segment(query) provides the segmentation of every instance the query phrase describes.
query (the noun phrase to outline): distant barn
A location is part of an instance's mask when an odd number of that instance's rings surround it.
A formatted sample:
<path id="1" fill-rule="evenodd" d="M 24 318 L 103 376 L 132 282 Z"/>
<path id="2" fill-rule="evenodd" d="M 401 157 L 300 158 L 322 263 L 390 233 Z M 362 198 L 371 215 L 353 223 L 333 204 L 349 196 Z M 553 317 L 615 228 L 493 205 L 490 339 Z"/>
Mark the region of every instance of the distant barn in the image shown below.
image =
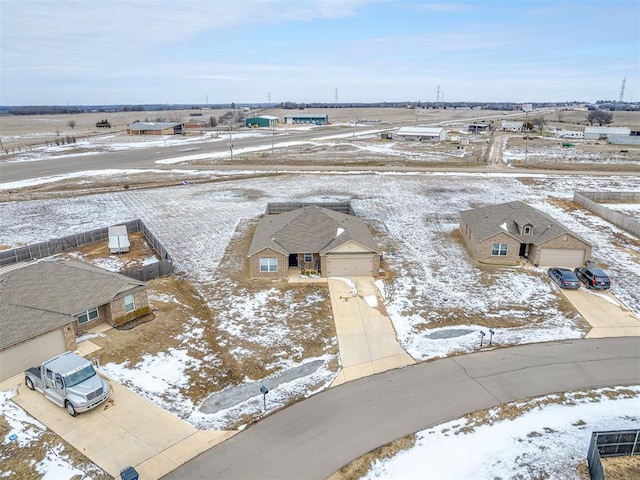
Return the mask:
<path id="1" fill-rule="evenodd" d="M 184 130 L 184 123 L 166 122 L 139 122 L 137 121 L 130 124 L 127 128 L 127 133 L 133 135 L 167 135 L 182 134 Z"/>

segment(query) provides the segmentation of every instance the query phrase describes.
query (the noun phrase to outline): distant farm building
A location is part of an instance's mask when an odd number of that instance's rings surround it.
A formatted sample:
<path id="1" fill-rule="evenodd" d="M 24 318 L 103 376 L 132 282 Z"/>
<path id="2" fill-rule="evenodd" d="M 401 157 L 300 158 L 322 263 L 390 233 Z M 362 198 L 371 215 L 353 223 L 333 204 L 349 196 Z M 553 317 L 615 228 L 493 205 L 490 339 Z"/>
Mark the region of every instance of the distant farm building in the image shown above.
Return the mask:
<path id="1" fill-rule="evenodd" d="M 513 121 L 507 121 L 503 120 L 501 123 L 501 127 L 502 131 L 518 132 L 522 131 L 523 127 L 523 122 Z"/>
<path id="2" fill-rule="evenodd" d="M 423 127 L 420 126 L 416 127 L 402 127 L 397 131 L 395 136 L 398 141 L 412 141 L 421 142 L 425 141 L 430 142 L 438 142 L 446 140 L 447 136 L 445 129 L 440 127 Z"/>
<path id="3" fill-rule="evenodd" d="M 272 127 L 277 126 L 279 122 L 279 118 L 275 116 L 264 115 L 262 116 L 252 117 L 248 117 L 245 121 L 245 125 L 248 127 L 253 127 L 268 128 Z"/>
<path id="4" fill-rule="evenodd" d="M 584 138 L 584 132 L 580 131 L 560 130 L 556 132 L 556 135 L 560 138 L 579 139 Z"/>
<path id="5" fill-rule="evenodd" d="M 470 124 L 468 128 L 468 131 L 472 133 L 481 133 L 487 131 L 489 127 L 489 124 L 479 123 L 481 124 Z"/>
<path id="6" fill-rule="evenodd" d="M 631 132 L 630 128 L 626 127 L 615 127 L 593 126 L 586 126 L 584 133 L 584 138 L 588 140 L 607 140 L 609 136 L 614 135 L 630 136 Z"/>
<path id="7" fill-rule="evenodd" d="M 182 134 L 184 130 L 184 123 L 166 122 L 141 122 L 135 121 L 127 127 L 127 133 L 134 135 L 167 135 Z"/>
<path id="8" fill-rule="evenodd" d="M 296 113 L 294 114 L 288 114 L 284 116 L 284 120 L 286 124 L 306 124 L 325 125 L 329 122 L 328 115 L 316 114 L 312 114 Z"/>

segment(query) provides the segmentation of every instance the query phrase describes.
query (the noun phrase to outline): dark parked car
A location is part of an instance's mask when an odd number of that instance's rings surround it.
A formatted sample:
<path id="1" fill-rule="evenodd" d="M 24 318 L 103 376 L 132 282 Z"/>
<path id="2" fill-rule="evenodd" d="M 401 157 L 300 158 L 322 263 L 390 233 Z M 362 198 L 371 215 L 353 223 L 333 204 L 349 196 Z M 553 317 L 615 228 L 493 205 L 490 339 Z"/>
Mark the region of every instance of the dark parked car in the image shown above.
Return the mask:
<path id="1" fill-rule="evenodd" d="M 578 278 L 574 272 L 566 268 L 561 268 L 556 267 L 548 269 L 548 276 L 552 278 L 561 288 L 574 289 L 578 289 L 580 286 L 580 282 Z"/>
<path id="2" fill-rule="evenodd" d="M 601 290 L 605 290 L 609 289 L 611 284 L 610 279 L 605 272 L 597 268 L 576 268 L 574 272 L 581 282 L 585 284 L 587 288 L 591 288 Z"/>

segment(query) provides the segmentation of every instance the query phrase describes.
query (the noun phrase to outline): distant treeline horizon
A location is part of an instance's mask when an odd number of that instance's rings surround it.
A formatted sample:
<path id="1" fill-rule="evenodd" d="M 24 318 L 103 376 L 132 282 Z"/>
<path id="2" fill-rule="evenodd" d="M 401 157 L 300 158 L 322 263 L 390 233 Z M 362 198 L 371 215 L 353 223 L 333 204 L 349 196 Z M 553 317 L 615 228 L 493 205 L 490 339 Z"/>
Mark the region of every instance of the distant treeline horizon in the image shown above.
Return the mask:
<path id="1" fill-rule="evenodd" d="M 407 101 L 401 102 L 343 103 L 318 102 L 314 103 L 283 102 L 279 103 L 241 103 L 219 104 L 141 104 L 103 105 L 39 105 L 17 106 L 0 106 L 0 115 L 42 115 L 98 113 L 160 111 L 181 110 L 192 110 L 249 109 L 253 110 L 323 108 L 327 109 L 346 108 L 389 108 L 456 109 L 460 108 L 490 110 L 521 110 L 524 103 L 514 102 L 438 102 Z M 595 103 L 574 101 L 568 102 L 532 102 L 526 103 L 534 108 L 563 107 L 573 107 L 582 106 L 591 109 L 599 108 L 604 110 L 617 111 L 640 111 L 640 102 L 624 102 L 608 100 L 600 100 Z"/>

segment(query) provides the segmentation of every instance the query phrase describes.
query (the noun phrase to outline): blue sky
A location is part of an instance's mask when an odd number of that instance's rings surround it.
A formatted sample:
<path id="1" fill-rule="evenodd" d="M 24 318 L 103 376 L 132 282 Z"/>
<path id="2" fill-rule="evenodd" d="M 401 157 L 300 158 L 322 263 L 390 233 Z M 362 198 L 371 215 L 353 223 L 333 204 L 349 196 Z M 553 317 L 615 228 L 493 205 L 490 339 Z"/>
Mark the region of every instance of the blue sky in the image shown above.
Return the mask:
<path id="1" fill-rule="evenodd" d="M 0 0 L 1 62 L 0 105 L 193 103 L 312 102 L 333 102 L 337 102 L 436 101 L 439 89 L 443 101 L 501 101 L 528 102 L 618 99 L 623 78 L 627 78 L 624 100 L 640 101 L 640 1 L 575 0 L 571 1 L 524 0 L 431 1 L 385 0 L 117 0 Z"/>

